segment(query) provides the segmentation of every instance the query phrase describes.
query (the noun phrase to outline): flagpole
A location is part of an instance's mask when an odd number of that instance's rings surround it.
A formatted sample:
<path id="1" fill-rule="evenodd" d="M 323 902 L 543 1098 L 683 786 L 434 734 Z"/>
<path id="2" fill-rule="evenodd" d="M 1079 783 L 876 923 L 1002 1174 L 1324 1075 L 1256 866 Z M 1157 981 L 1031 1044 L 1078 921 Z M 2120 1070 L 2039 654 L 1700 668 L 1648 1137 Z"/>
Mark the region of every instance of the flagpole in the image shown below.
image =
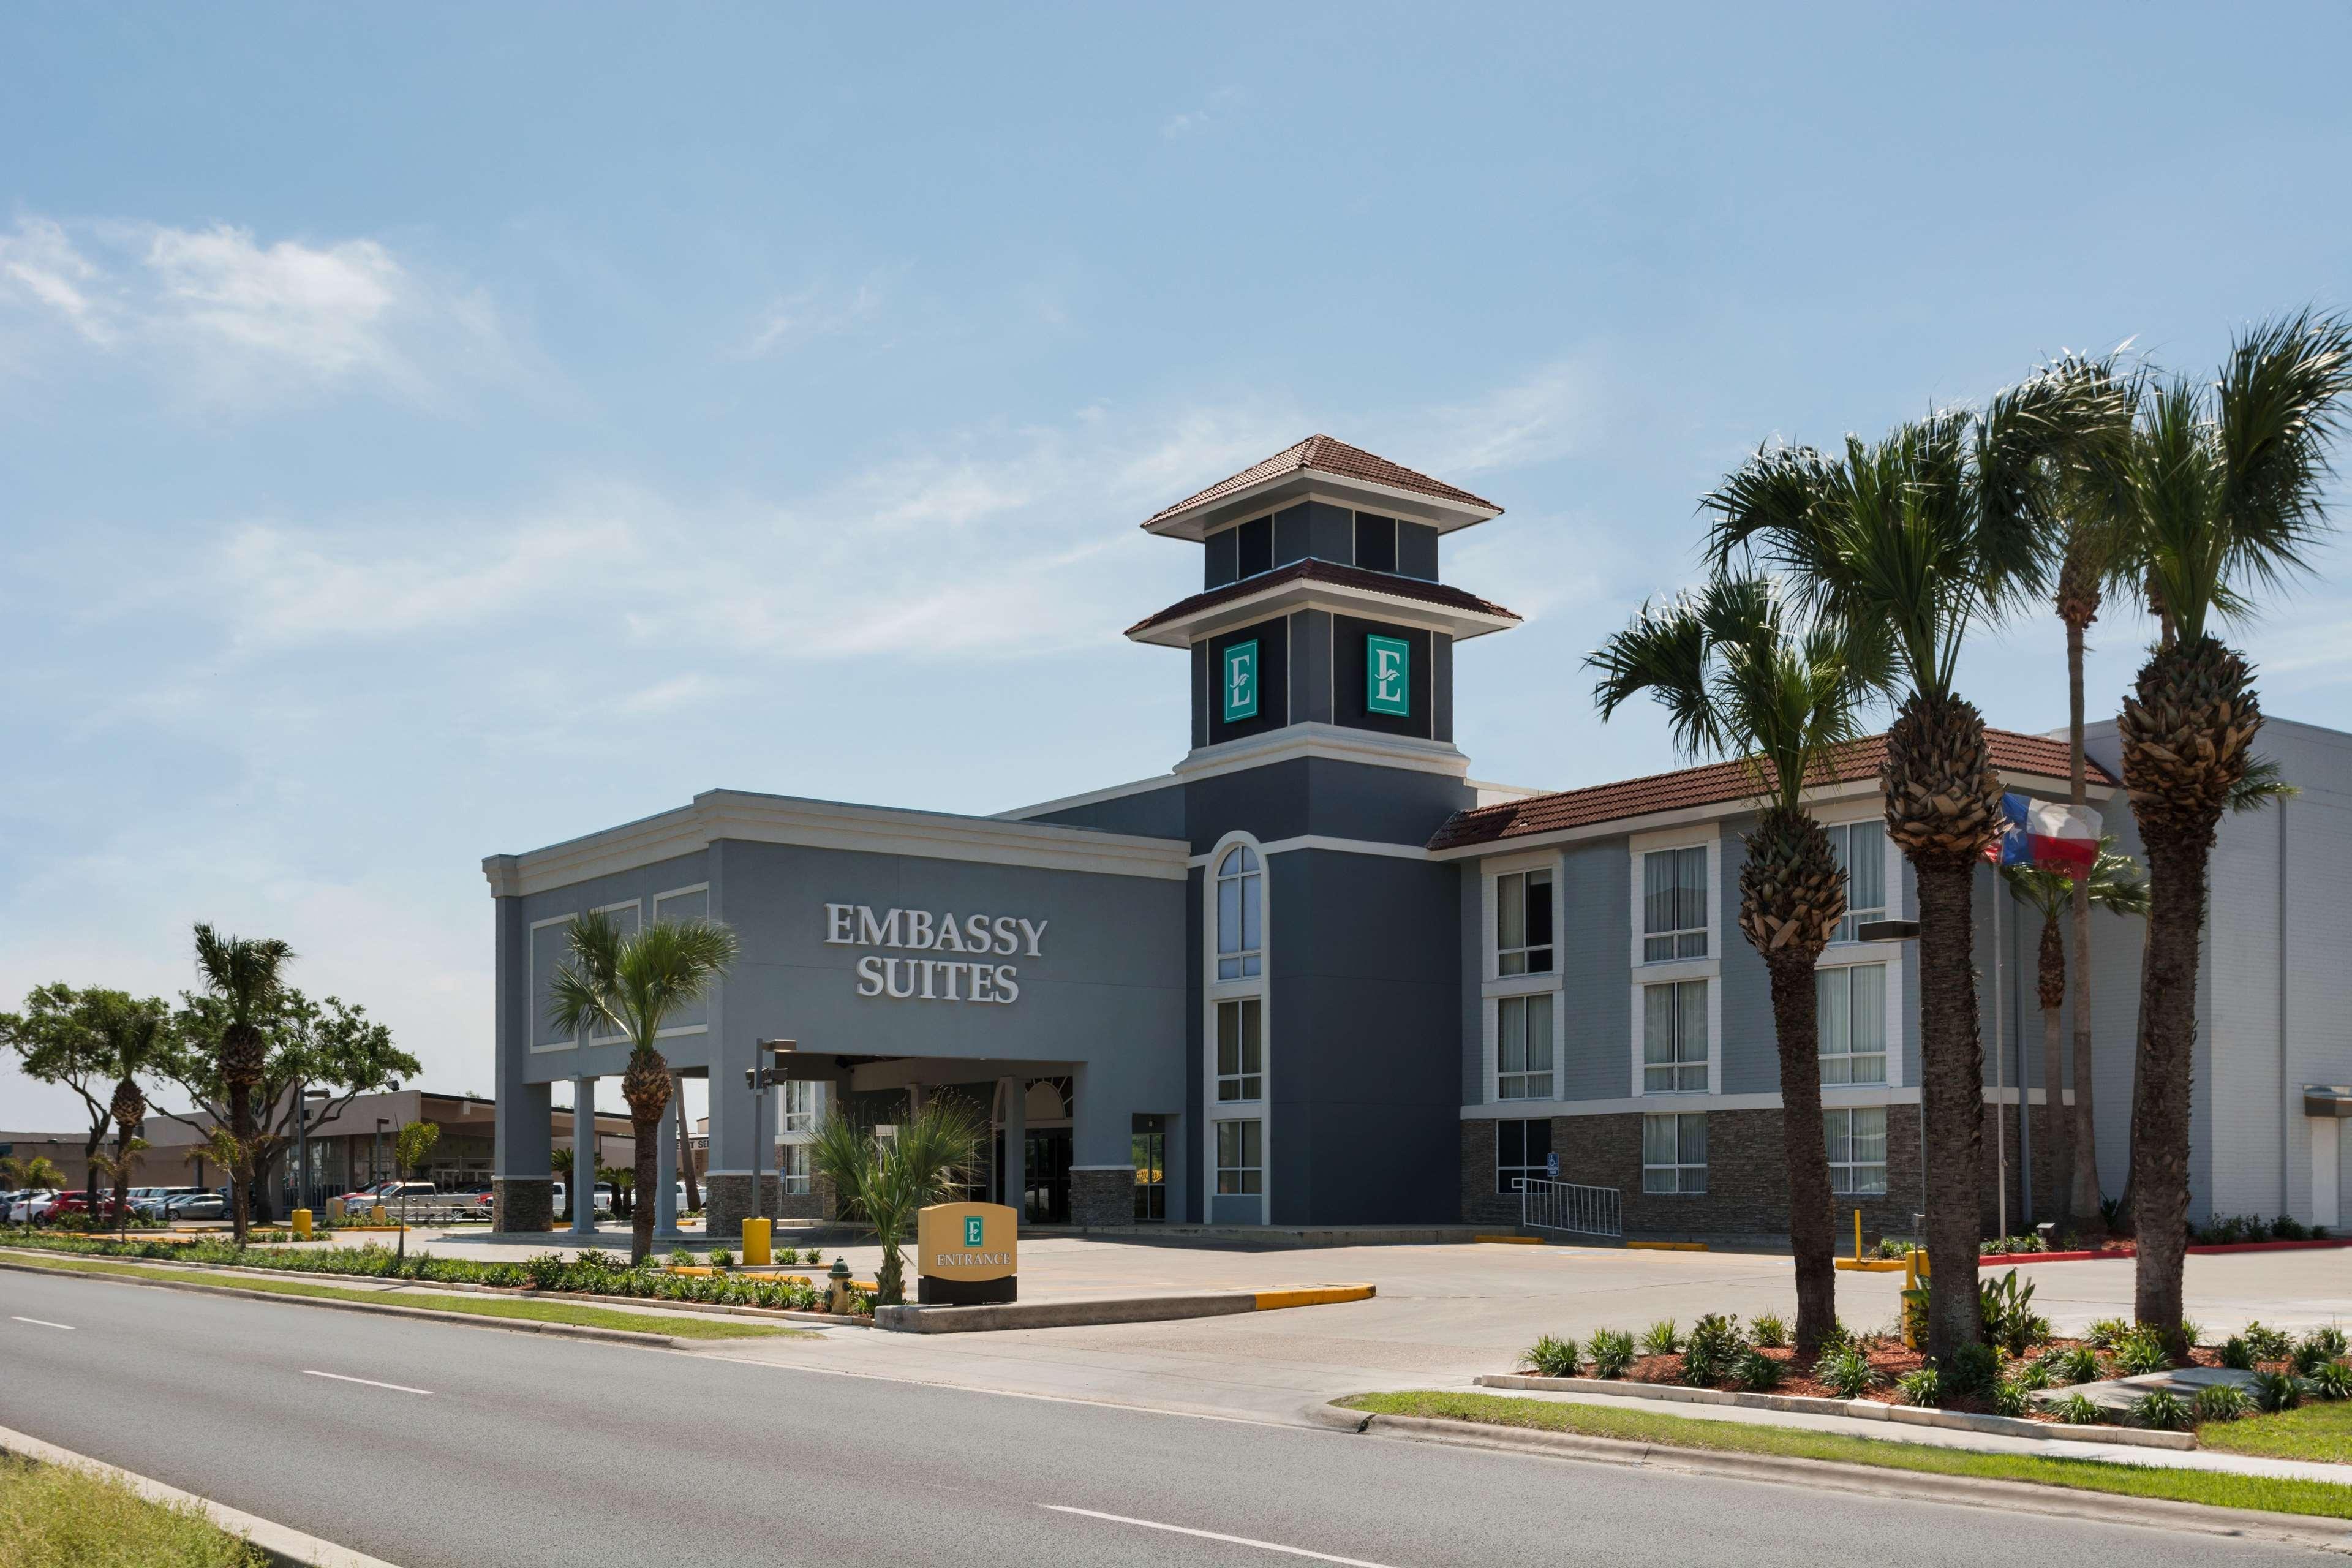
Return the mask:
<path id="1" fill-rule="evenodd" d="M 2002 994 L 2003 952 L 2001 939 L 2001 905 L 2005 900 L 2006 882 L 1996 864 L 1992 916 L 1993 929 L 1993 973 L 1996 1089 L 1996 1146 L 1999 1199 L 1999 1236 L 2008 1237 L 2007 1181 L 2005 1144 L 2005 1041 Z"/>

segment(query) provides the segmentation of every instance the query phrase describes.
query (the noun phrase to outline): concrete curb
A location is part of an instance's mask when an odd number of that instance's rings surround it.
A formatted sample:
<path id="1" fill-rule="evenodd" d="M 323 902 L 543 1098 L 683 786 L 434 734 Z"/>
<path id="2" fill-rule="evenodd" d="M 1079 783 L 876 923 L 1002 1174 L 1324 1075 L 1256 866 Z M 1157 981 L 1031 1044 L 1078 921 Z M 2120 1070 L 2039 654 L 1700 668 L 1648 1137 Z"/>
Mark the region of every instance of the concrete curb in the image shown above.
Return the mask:
<path id="1" fill-rule="evenodd" d="M 212 1284 L 56 1268 L 0 1258 L 0 1269 L 30 1273 L 51 1278 L 68 1278 L 305 1306 L 388 1315 L 465 1325 L 667 1349 L 684 1348 L 673 1335 L 513 1319 L 403 1305 L 299 1295 Z"/>
<path id="2" fill-rule="evenodd" d="M 1642 1443 L 1422 1417 L 1372 1415 L 1363 1428 L 1370 1435 L 1724 1477 L 1919 1501 L 1967 1504 L 2074 1520 L 2279 1542 L 2314 1550 L 2352 1554 L 2352 1531 L 2346 1522 L 2310 1516 L 2236 1510 L 2033 1484 L 1814 1460 L 1667 1447 Z"/>
<path id="3" fill-rule="evenodd" d="M 0 1427 L 0 1450 L 37 1463 L 73 1468 L 120 1482 L 149 1500 L 169 1506 L 191 1506 L 226 1531 L 242 1539 L 280 1568 L 396 1568 L 394 1564 L 194 1495 L 8 1428 Z"/>
<path id="4" fill-rule="evenodd" d="M 904 1305 L 877 1309 L 876 1326 L 894 1331 L 925 1333 L 1005 1331 L 1181 1320 L 1369 1300 L 1377 1292 L 1370 1283 L 1255 1290 L 1244 1289 L 1151 1296 L 972 1306 Z"/>
<path id="5" fill-rule="evenodd" d="M 1736 1392 L 1602 1379 L 1482 1374 L 1473 1381 L 1486 1387 L 1578 1393 L 1612 1397 L 1732 1406 L 1870 1420 L 2037 1439 L 2185 1450 L 2199 1447 L 2194 1433 L 2103 1426 L 2074 1426 L 1868 1401 Z"/>

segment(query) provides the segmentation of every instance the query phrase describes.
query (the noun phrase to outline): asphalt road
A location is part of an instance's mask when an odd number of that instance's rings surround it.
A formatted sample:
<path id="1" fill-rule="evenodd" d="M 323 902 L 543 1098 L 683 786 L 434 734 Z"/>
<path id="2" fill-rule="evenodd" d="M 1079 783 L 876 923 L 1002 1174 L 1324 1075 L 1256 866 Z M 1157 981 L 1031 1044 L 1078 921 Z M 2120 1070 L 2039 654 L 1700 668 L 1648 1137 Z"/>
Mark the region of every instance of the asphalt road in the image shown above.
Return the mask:
<path id="1" fill-rule="evenodd" d="M 734 1360 L 719 1352 L 669 1352 L 9 1272 L 0 1274 L 0 1424 L 410 1568 L 461 1564 L 1261 1564 L 1317 1560 L 1399 1568 L 1440 1564 L 1926 1565 L 2061 1562 L 2073 1568 L 2316 1562 L 2287 1548 L 2002 1513 L 818 1373 Z"/>

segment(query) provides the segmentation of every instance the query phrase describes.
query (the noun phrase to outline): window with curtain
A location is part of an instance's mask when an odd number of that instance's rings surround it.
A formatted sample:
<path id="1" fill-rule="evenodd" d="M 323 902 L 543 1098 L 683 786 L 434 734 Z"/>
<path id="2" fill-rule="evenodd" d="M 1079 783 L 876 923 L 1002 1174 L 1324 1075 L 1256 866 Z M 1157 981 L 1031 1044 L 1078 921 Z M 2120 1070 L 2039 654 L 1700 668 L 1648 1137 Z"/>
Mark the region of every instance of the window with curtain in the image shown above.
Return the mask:
<path id="1" fill-rule="evenodd" d="M 1824 829 L 1840 865 L 1847 874 L 1847 910 L 1832 936 L 1832 942 L 1855 942 L 1858 923 L 1887 917 L 1885 833 L 1882 820 L 1827 825 Z"/>
<path id="2" fill-rule="evenodd" d="M 1708 850 L 1703 846 L 1646 853 L 1643 865 L 1643 959 L 1645 963 L 1707 957 L 1708 894 L 1707 889 Z"/>
<path id="3" fill-rule="evenodd" d="M 1246 846 L 1236 846 L 1227 851 L 1220 862 L 1216 881 L 1217 980 L 1233 981 L 1259 976 L 1262 972 L 1261 872 L 1258 856 Z"/>
<path id="4" fill-rule="evenodd" d="M 1549 1099 L 1554 1097 L 1553 1048 L 1553 996 L 1547 992 L 1525 996 L 1502 998 L 1497 1001 L 1497 1099 Z"/>
<path id="5" fill-rule="evenodd" d="M 1643 1092 L 1648 1093 L 1706 1092 L 1708 1087 L 1709 1051 L 1706 980 L 1643 987 Z"/>
<path id="6" fill-rule="evenodd" d="M 812 1191 L 812 1184 L 809 1145 L 804 1144 L 786 1144 L 780 1149 L 779 1166 L 782 1192 L 791 1194 L 804 1194 Z"/>
<path id="7" fill-rule="evenodd" d="M 1833 1194 L 1856 1195 L 1884 1195 L 1887 1191 L 1887 1113 L 1884 1106 L 1824 1110 L 1824 1129 Z"/>
<path id="8" fill-rule="evenodd" d="M 1551 972 L 1553 965 L 1552 873 L 1548 868 L 1499 876 L 1496 879 L 1496 930 L 1497 973 L 1507 976 Z"/>
<path id="9" fill-rule="evenodd" d="M 805 1133 L 814 1131 L 816 1123 L 819 1085 L 812 1080 L 790 1080 L 782 1086 L 782 1131 L 787 1133 Z"/>
<path id="10" fill-rule="evenodd" d="M 1262 1003 L 1253 997 L 1217 1004 L 1217 1100 L 1222 1102 L 1252 1102 L 1263 1099 Z"/>
<path id="11" fill-rule="evenodd" d="M 1222 1195 L 1254 1195 L 1263 1192 L 1262 1123 L 1254 1120 L 1216 1122 L 1216 1192 Z"/>
<path id="12" fill-rule="evenodd" d="M 1816 971 L 1818 1035 L 1823 1084 L 1883 1084 L 1887 1082 L 1886 994 L 1886 964 L 1859 964 Z"/>
<path id="13" fill-rule="evenodd" d="M 1700 1194 L 1707 1192 L 1706 1117 L 1702 1113 L 1645 1115 L 1643 1120 L 1643 1191 L 1649 1194 Z"/>

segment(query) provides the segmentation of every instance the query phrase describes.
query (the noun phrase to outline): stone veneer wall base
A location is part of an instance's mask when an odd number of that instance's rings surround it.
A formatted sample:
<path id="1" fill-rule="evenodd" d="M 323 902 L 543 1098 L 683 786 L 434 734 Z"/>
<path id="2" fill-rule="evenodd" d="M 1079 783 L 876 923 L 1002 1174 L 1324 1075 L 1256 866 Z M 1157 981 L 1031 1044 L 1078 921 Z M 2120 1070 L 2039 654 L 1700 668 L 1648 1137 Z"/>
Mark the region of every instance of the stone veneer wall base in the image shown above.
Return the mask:
<path id="1" fill-rule="evenodd" d="M 554 1229 L 552 1208 L 552 1177 L 543 1178 L 493 1178 L 493 1232 L 504 1234 L 541 1234 Z"/>
<path id="2" fill-rule="evenodd" d="M 1101 1169 L 1074 1168 L 1070 1171 L 1070 1224 L 1082 1227 L 1133 1225 L 1134 1221 L 1135 1179 L 1131 1166 Z"/>

